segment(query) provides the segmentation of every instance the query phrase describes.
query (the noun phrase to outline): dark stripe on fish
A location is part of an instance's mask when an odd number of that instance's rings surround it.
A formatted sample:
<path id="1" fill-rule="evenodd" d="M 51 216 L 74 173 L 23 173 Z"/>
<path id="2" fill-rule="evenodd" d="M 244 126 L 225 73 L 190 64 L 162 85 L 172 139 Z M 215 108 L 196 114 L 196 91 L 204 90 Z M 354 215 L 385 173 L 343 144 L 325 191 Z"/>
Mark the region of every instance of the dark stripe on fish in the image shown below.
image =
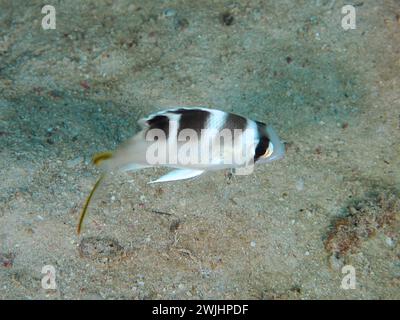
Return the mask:
<path id="1" fill-rule="evenodd" d="M 254 161 L 255 162 L 263 155 L 265 154 L 268 148 L 269 144 L 269 139 L 266 132 L 266 124 L 262 123 L 263 122 L 256 121 L 258 132 L 258 143 L 255 150 Z"/>
<path id="2" fill-rule="evenodd" d="M 168 140 L 169 130 L 169 117 L 167 116 L 161 115 L 157 115 L 152 118 L 147 120 L 147 124 L 149 125 L 149 129 L 147 130 L 155 129 L 159 129 L 163 131 L 164 131 L 166 137 Z"/>
<path id="3" fill-rule="evenodd" d="M 211 113 L 207 111 L 199 109 L 178 109 L 170 111 L 170 113 L 179 114 L 181 115 L 179 122 L 178 135 L 182 130 L 186 129 L 190 129 L 195 130 L 198 135 L 200 135 L 202 129 L 206 129 L 207 122 Z"/>
<path id="4" fill-rule="evenodd" d="M 228 114 L 228 115 L 223 126 L 223 129 L 232 129 L 230 130 L 236 129 L 245 130 L 247 126 L 247 119 L 241 116 L 235 114 L 229 113 Z"/>

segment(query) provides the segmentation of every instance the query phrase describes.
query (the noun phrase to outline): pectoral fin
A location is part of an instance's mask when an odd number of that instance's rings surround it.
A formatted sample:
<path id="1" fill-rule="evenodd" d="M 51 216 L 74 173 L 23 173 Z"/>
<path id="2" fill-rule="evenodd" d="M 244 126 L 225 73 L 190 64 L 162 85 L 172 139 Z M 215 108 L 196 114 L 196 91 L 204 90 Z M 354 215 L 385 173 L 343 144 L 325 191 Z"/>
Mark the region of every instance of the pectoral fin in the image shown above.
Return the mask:
<path id="1" fill-rule="evenodd" d="M 94 165 L 99 166 L 101 163 L 102 162 L 111 158 L 112 156 L 112 152 L 108 151 L 104 152 L 98 153 L 93 156 L 92 161 Z"/>
<path id="2" fill-rule="evenodd" d="M 171 171 L 165 175 L 154 181 L 148 182 L 151 183 L 164 182 L 181 180 L 186 179 L 192 178 L 200 175 L 205 172 L 203 171 L 205 170 L 184 169 L 178 169 Z"/>

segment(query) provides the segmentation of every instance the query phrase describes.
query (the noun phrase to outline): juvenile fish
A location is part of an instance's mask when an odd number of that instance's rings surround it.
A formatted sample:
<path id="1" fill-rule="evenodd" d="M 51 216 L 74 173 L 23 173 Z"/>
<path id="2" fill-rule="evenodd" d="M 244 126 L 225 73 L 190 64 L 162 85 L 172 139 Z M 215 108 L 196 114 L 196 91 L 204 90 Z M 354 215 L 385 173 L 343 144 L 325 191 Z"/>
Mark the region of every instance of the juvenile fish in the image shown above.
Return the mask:
<path id="1" fill-rule="evenodd" d="M 271 126 L 234 114 L 214 109 L 181 107 L 162 111 L 152 114 L 138 122 L 141 127 L 139 132 L 120 146 L 115 152 L 106 152 L 95 155 L 93 159 L 94 164 L 100 166 L 104 172 L 94 186 L 85 203 L 78 226 L 78 233 L 80 232 L 82 223 L 92 196 L 108 172 L 117 170 L 127 172 L 152 167 L 169 167 L 175 169 L 150 183 L 174 181 L 192 178 L 200 175 L 206 172 L 224 169 L 233 169 L 238 174 L 245 174 L 251 172 L 254 164 L 265 163 L 282 158 L 284 154 L 284 146 Z"/>

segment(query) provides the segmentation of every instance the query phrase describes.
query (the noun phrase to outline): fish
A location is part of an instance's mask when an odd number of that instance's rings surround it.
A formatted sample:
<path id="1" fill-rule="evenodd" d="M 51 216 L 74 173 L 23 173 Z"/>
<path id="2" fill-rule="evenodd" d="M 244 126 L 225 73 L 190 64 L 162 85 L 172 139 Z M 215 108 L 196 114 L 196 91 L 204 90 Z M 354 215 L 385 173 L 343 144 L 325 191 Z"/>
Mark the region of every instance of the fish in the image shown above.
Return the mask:
<path id="1" fill-rule="evenodd" d="M 198 177 L 204 173 L 225 169 L 230 169 L 236 174 L 247 174 L 251 173 L 255 164 L 261 164 L 280 159 L 284 156 L 285 150 L 284 145 L 273 128 L 263 122 L 253 120 L 237 114 L 215 109 L 200 107 L 178 107 L 159 111 L 139 120 L 140 131 L 119 146 L 114 152 L 108 151 L 96 154 L 92 159 L 92 163 L 101 168 L 103 172 L 95 184 L 85 202 L 80 216 L 77 231 L 79 235 L 90 202 L 96 190 L 109 172 L 121 171 L 126 172 L 132 172 L 152 167 L 168 167 L 174 169 L 150 183 L 170 182 Z"/>

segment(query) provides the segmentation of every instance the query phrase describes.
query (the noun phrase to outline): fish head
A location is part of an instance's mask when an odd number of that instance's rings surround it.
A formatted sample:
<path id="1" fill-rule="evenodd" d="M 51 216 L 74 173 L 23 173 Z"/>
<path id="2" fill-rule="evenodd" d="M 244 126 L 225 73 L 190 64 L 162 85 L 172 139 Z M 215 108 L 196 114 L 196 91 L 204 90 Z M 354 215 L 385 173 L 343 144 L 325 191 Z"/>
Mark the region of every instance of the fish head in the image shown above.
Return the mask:
<path id="1" fill-rule="evenodd" d="M 267 163 L 276 160 L 280 159 L 284 156 L 285 152 L 285 148 L 283 143 L 276 133 L 274 129 L 270 126 L 266 126 L 260 138 L 259 143 L 257 147 L 255 152 L 257 156 L 256 163 Z"/>

